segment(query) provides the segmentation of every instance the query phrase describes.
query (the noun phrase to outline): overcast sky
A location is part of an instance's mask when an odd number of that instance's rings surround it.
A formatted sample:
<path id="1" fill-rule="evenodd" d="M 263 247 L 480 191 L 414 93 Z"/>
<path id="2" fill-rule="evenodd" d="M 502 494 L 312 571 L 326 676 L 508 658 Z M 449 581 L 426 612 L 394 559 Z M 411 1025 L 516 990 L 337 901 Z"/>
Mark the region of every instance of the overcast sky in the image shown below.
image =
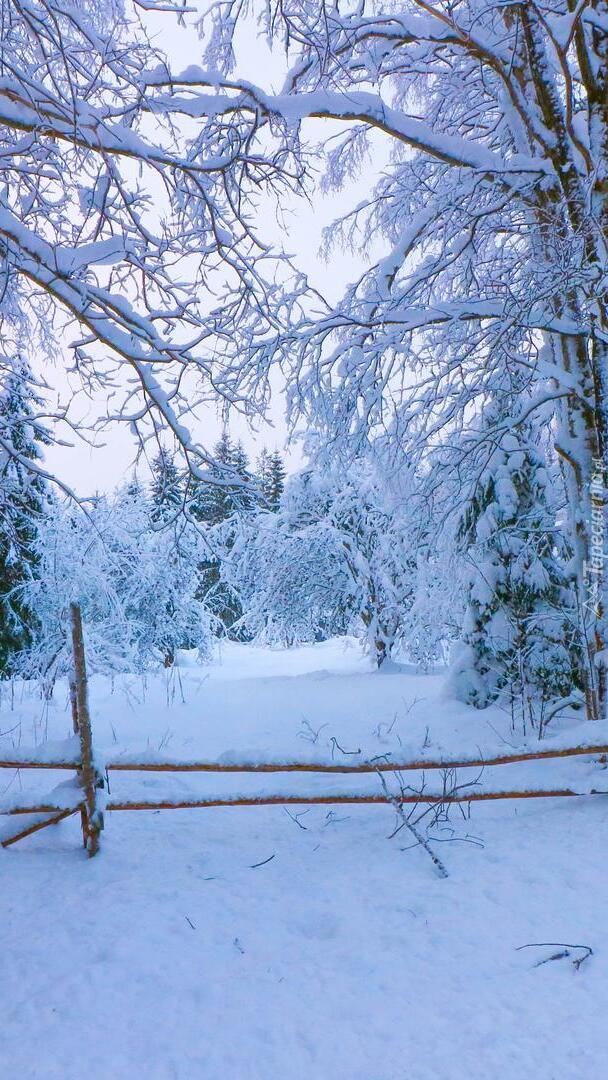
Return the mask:
<path id="1" fill-rule="evenodd" d="M 356 266 L 351 255 L 336 254 L 327 266 L 318 254 L 323 229 L 347 206 L 359 201 L 368 186 L 366 178 L 349 193 L 348 202 L 342 197 L 316 199 L 313 209 L 305 199 L 298 199 L 290 209 L 288 228 L 280 235 L 275 220 L 268 221 L 268 233 L 280 241 L 285 249 L 295 255 L 299 266 L 328 294 L 337 296 L 346 282 L 359 276 L 360 267 Z M 47 463 L 52 471 L 82 495 L 112 489 L 131 475 L 137 447 L 127 427 L 116 424 L 111 429 L 91 436 L 94 445 L 90 447 L 72 436 L 70 446 L 52 448 L 47 453 Z M 149 32 L 154 41 L 168 56 L 172 68 L 179 70 L 192 63 L 201 63 L 201 45 L 190 15 L 186 27 L 180 28 L 174 16 L 156 14 L 147 16 Z M 253 24 L 249 33 L 242 35 L 237 66 L 239 74 L 270 89 L 279 89 L 282 82 L 283 59 L 280 54 L 272 57 Z M 255 458 L 264 444 L 271 449 L 284 449 L 287 433 L 282 396 L 278 392 L 271 405 L 269 423 L 253 433 L 242 418 L 236 416 L 229 426 L 234 439 L 241 439 L 250 455 Z M 204 445 L 210 446 L 221 434 L 222 422 L 213 409 L 200 409 L 190 425 L 193 435 Z M 105 410 L 103 400 L 87 400 L 79 394 L 73 405 L 74 415 L 90 422 Z M 70 398 L 70 389 L 59 362 L 53 379 L 63 400 Z M 301 451 L 297 445 L 288 450 L 288 466 L 293 469 L 301 463 Z"/>

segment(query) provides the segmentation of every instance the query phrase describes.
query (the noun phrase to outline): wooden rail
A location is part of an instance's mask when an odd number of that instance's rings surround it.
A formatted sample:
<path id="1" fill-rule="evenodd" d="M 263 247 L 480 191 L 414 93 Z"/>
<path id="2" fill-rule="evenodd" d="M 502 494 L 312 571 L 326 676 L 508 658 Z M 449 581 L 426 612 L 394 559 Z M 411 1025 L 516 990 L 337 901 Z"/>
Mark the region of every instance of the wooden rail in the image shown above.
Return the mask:
<path id="1" fill-rule="evenodd" d="M 485 791 L 450 794 L 421 792 L 385 794 L 380 792 L 364 794 L 347 793 L 343 794 L 317 795 L 282 793 L 267 795 L 216 796 L 187 799 L 174 799 L 140 800 L 136 799 L 110 800 L 105 804 L 108 811 L 187 809 L 220 807 L 283 805 L 342 805 L 359 804 L 364 805 L 387 804 L 443 804 L 514 799 L 558 798 L 563 797 L 580 798 L 593 795 L 607 795 L 608 791 L 592 789 L 583 793 L 566 788 L 542 790 L 523 790 Z M 34 813 L 68 816 L 78 811 L 82 805 L 63 807 L 51 801 L 34 806 L 8 808 L 1 812 L 8 817 Z M 5 846 L 14 841 L 3 841 Z M 41 824 L 35 828 L 45 827 Z"/>
<path id="2" fill-rule="evenodd" d="M 79 758 L 74 757 L 73 761 L 64 759 L 57 761 L 42 761 L 34 759 L 20 758 L 8 758 L 0 760 L 0 768 L 6 768 L 18 770 L 23 769 L 73 770 L 78 769 L 80 762 Z"/>
<path id="3" fill-rule="evenodd" d="M 438 770 L 490 767 L 513 763 L 578 756 L 608 755 L 608 744 L 603 744 L 526 751 L 489 757 L 484 756 L 432 759 L 417 759 L 409 761 L 392 761 L 385 756 L 355 763 L 326 763 L 314 761 L 292 761 L 265 763 L 226 763 L 214 761 L 183 762 L 177 761 L 138 761 L 127 758 L 104 762 L 104 768 L 108 771 L 140 772 L 213 773 L 268 773 L 291 772 L 324 772 L 332 774 L 344 774 Z M 73 770 L 79 766 L 79 758 L 63 759 L 53 761 L 18 758 L 0 759 L 0 768 L 23 769 Z"/>
<path id="4" fill-rule="evenodd" d="M 127 760 L 110 761 L 106 765 L 107 771 L 190 772 L 234 773 L 321 772 L 343 774 L 437 770 L 484 767 L 535 760 L 599 754 L 608 754 L 608 744 L 599 744 L 591 747 L 571 747 L 538 751 L 528 751 L 485 758 L 481 757 L 448 759 L 420 759 L 404 762 L 392 761 L 383 755 L 376 760 L 370 760 L 353 763 L 288 762 L 266 763 L 181 762 L 149 762 L 131 763 Z"/>
<path id="5" fill-rule="evenodd" d="M 316 804 L 322 805 L 359 804 L 367 805 L 382 804 L 410 804 L 423 803 L 428 804 L 461 803 L 490 800 L 565 797 L 581 797 L 585 794 L 595 795 L 608 793 L 594 790 L 583 794 L 566 788 L 542 791 L 535 790 L 527 791 L 470 792 L 466 794 L 421 793 L 405 794 L 398 792 L 393 795 L 384 793 L 362 794 L 307 795 L 289 794 L 225 797 L 179 801 L 110 801 L 107 805 L 107 810 L 141 810 L 244 806 Z"/>
<path id="6" fill-rule="evenodd" d="M 2 841 L 2 847 L 7 847 L 20 840 L 50 825 L 58 824 L 62 820 L 76 813 L 80 810 L 82 813 L 82 807 L 79 806 L 75 808 L 68 808 L 60 810 L 50 816 L 48 810 L 43 811 L 44 816 L 38 819 L 22 830 Z M 26 812 L 30 813 L 33 811 L 29 810 Z"/>

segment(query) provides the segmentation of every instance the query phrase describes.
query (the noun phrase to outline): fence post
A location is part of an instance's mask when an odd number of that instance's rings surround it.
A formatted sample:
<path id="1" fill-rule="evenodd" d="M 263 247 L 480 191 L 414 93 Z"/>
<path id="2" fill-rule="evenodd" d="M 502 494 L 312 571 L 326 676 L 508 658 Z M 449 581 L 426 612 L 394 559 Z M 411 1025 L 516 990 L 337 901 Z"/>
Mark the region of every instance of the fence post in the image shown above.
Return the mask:
<path id="1" fill-rule="evenodd" d="M 73 720 L 80 738 L 81 760 L 80 776 L 85 800 L 81 815 L 84 845 L 90 857 L 96 854 L 99 848 L 99 835 L 103 827 L 103 814 L 97 805 L 97 789 L 104 786 L 103 779 L 97 771 L 94 764 L 90 715 L 88 704 L 88 692 L 81 610 L 78 603 L 72 602 L 70 606 L 74 669 L 73 691 L 71 686 Z"/>
<path id="2" fill-rule="evenodd" d="M 79 734 L 80 731 L 78 713 L 77 688 L 76 684 L 75 667 L 73 662 L 69 677 L 69 692 L 74 734 Z M 80 814 L 84 848 L 86 848 L 87 844 L 87 821 L 85 809 L 81 807 Z M 79 769 L 79 776 L 81 774 Z"/>

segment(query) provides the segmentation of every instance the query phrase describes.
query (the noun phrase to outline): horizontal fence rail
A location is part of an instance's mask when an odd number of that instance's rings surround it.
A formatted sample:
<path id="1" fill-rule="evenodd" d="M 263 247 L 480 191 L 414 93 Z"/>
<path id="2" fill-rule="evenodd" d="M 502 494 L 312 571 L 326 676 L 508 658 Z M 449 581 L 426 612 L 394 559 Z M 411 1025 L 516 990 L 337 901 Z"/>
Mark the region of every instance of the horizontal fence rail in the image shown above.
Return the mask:
<path id="1" fill-rule="evenodd" d="M 608 755 L 608 744 L 601 743 L 590 745 L 525 751 L 495 756 L 460 756 L 453 758 L 428 759 L 424 758 L 407 761 L 391 761 L 387 755 L 354 763 L 342 763 L 314 761 L 242 762 L 228 763 L 220 761 L 146 761 L 126 757 L 104 762 L 103 767 L 107 772 L 118 771 L 196 773 L 269 773 L 292 772 L 320 772 L 343 774 L 437 770 L 492 767 L 505 764 L 580 756 Z M 38 760 L 33 756 L 36 751 L 31 751 L 32 758 L 20 755 L 0 760 L 0 768 L 27 769 L 72 770 L 79 767 L 80 761 L 77 756 L 51 760 Z"/>
<path id="2" fill-rule="evenodd" d="M 519 787 L 496 790 L 472 790 L 468 784 L 461 792 L 456 784 L 454 790 L 435 791 L 400 789 L 393 792 L 307 792 L 281 791 L 274 793 L 247 793 L 192 796 L 182 795 L 164 795 L 156 798 L 124 797 L 120 799 L 110 797 L 105 800 L 105 809 L 110 811 L 170 809 L 224 806 L 235 806 L 307 804 L 417 804 L 464 803 L 495 800 L 566 797 L 580 798 L 592 795 L 608 795 L 608 789 L 589 787 L 581 790 L 565 787 L 529 788 Z M 82 802 L 78 796 L 63 800 L 53 793 L 46 799 L 36 803 L 17 803 L 0 808 L 0 814 L 7 816 L 34 814 L 70 814 L 81 808 Z M 320 765 L 317 771 L 322 774 L 325 770 Z M 474 781 L 472 787 L 478 785 L 480 781 Z"/>
<path id="3" fill-rule="evenodd" d="M 188 809 L 217 807 L 283 805 L 325 805 L 356 804 L 369 805 L 467 803 L 471 802 L 516 799 L 570 797 L 580 798 L 592 795 L 606 795 L 608 791 L 593 789 L 581 792 L 565 788 L 539 790 L 469 791 L 465 794 L 451 794 L 423 792 L 385 794 L 381 792 L 361 794 L 353 793 L 321 795 L 294 794 L 290 793 L 204 797 L 188 799 L 168 798 L 153 800 L 107 800 L 105 810 L 116 811 L 172 809 Z M 80 809 L 81 805 L 62 807 L 50 800 L 39 805 L 7 808 L 1 814 L 12 816 L 39 813 L 67 816 Z"/>
<path id="4" fill-rule="evenodd" d="M 6 848 L 16 842 L 50 825 L 56 824 L 70 816 L 83 811 L 80 805 L 74 808 L 67 808 L 52 814 L 49 818 L 49 812 L 45 811 L 42 817 L 31 823 L 25 828 L 2 841 L 2 847 Z M 33 813 L 30 809 L 27 813 Z"/>

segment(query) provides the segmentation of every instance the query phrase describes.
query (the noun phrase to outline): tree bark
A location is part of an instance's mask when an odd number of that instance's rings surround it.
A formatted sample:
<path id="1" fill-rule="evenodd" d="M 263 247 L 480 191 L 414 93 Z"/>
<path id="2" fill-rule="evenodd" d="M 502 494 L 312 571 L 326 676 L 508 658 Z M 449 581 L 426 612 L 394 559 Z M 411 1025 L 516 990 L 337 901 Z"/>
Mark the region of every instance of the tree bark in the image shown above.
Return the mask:
<path id="1" fill-rule="evenodd" d="M 104 786 L 103 779 L 96 769 L 94 764 L 90 716 L 88 702 L 88 688 L 81 611 L 78 603 L 70 603 L 74 669 L 75 699 L 77 723 L 77 732 L 80 738 L 81 756 L 80 776 L 84 794 L 84 804 L 82 817 L 84 845 L 90 857 L 94 856 L 99 849 L 99 838 L 103 825 L 103 814 L 97 804 L 97 789 Z"/>

